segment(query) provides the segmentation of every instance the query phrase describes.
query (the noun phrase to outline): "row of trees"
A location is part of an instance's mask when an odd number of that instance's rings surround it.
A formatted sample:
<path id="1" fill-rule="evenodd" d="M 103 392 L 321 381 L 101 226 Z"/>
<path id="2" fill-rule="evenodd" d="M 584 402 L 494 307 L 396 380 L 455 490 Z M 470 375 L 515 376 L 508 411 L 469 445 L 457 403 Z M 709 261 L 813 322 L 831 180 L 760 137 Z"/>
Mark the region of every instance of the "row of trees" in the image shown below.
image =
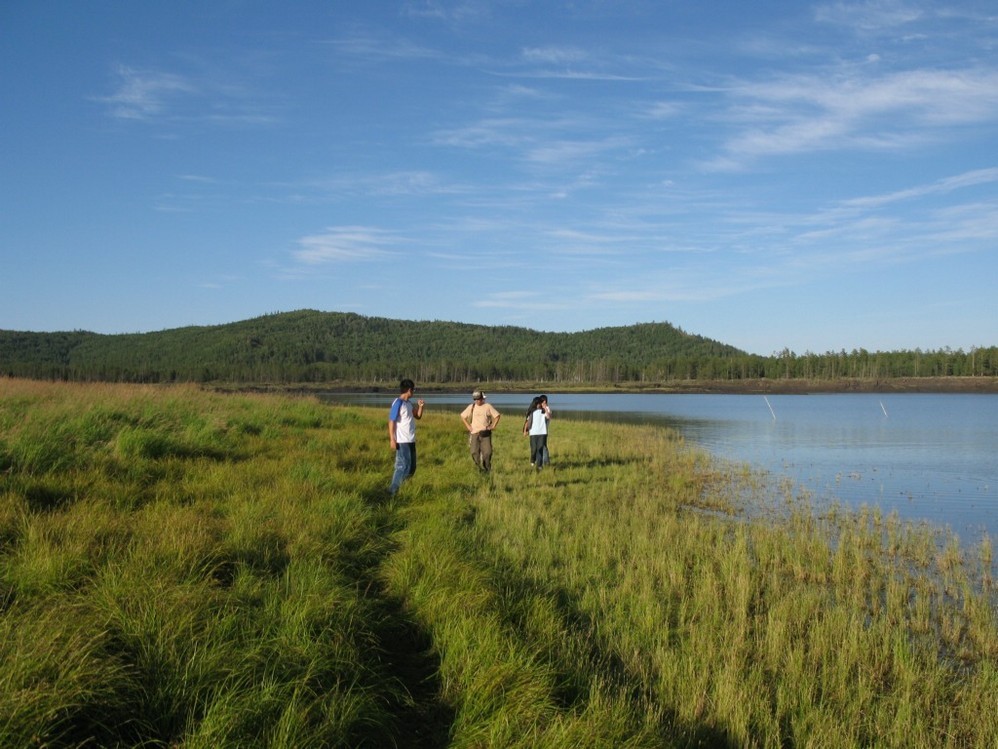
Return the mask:
<path id="1" fill-rule="evenodd" d="M 983 348 L 973 348 L 969 351 L 945 349 L 932 351 L 917 350 L 912 351 L 872 352 L 862 349 L 845 352 L 821 354 L 807 353 L 799 356 L 787 349 L 769 358 L 765 377 L 791 377 L 805 379 L 869 378 L 930 377 L 985 377 L 998 375 L 998 346 Z"/>
<path id="2" fill-rule="evenodd" d="M 665 383 L 673 381 L 728 381 L 770 379 L 836 380 L 845 378 L 880 379 L 907 377 L 998 376 L 998 349 L 874 352 L 859 350 L 799 355 L 786 349 L 766 358 L 682 331 L 664 322 L 571 333 L 544 333 L 516 327 L 492 327 L 443 322 L 410 322 L 307 310 L 266 316 L 224 326 L 184 328 L 153 333 L 109 336 L 77 331 L 70 333 L 22 333 L 0 330 L 0 375 L 48 379 L 138 382 L 214 381 L 292 383 L 393 381 L 404 373 L 425 384 L 507 381 L 546 381 L 556 383 Z"/>

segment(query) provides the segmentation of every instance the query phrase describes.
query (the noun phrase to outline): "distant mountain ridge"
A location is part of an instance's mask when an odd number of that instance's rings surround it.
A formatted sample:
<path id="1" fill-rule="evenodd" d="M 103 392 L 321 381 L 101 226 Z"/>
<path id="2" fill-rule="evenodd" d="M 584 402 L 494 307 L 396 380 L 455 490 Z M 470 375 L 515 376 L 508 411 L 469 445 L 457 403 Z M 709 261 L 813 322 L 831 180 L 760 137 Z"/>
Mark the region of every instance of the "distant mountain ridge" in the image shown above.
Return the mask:
<path id="1" fill-rule="evenodd" d="M 925 384 L 931 378 L 950 381 L 970 377 L 991 390 L 998 381 L 998 346 L 963 350 L 872 352 L 860 350 L 798 355 L 788 350 L 765 358 L 707 338 L 685 332 L 668 323 L 644 323 L 569 333 L 542 332 L 515 326 L 489 326 L 440 321 L 405 321 L 347 313 L 298 310 L 213 326 L 192 326 L 155 332 L 107 335 L 82 331 L 43 333 L 0 330 L 0 376 L 84 381 L 261 383 L 285 385 L 313 383 L 386 384 L 408 376 L 425 386 L 491 382 L 547 382 L 581 386 L 610 384 L 646 387 L 657 383 L 694 382 L 698 383 L 781 382 L 838 383 L 837 389 L 855 387 L 848 380 L 861 380 L 867 389 L 879 381 L 909 378 Z"/>
<path id="2" fill-rule="evenodd" d="M 146 333 L 108 335 L 82 331 L 45 333 L 0 331 L 0 375 L 31 377 L 151 382 L 174 381 L 298 381 L 391 379 L 408 374 L 425 382 L 463 382 L 496 379 L 590 378 L 600 380 L 619 378 L 665 360 L 746 356 L 739 349 L 699 336 L 688 334 L 665 322 L 596 329 L 577 333 L 551 333 L 510 326 L 489 326 L 439 321 L 404 321 L 347 313 L 298 310 L 213 326 L 193 326 Z"/>

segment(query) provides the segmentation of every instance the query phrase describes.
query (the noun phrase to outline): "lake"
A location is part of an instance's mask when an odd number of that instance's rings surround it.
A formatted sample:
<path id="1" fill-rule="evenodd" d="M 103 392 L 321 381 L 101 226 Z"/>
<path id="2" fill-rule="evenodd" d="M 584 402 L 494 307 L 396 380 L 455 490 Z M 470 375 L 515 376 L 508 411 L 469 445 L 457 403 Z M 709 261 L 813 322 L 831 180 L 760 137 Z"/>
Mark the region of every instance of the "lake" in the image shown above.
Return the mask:
<path id="1" fill-rule="evenodd" d="M 778 478 L 787 477 L 812 493 L 818 503 L 837 501 L 850 506 L 878 506 L 886 513 L 895 509 L 902 518 L 948 526 L 965 542 L 975 543 L 986 533 L 993 539 L 998 537 L 998 394 L 852 394 L 800 395 L 617 394 L 562 394 L 548 392 L 554 419 L 551 430 L 552 456 L 557 457 L 557 418 L 583 418 L 661 424 L 677 429 L 686 439 L 723 459 L 751 464 Z M 518 420 L 529 404 L 530 395 L 489 392 L 488 399 L 497 409 Z M 458 411 L 471 401 L 468 395 L 424 394 L 427 407 Z M 387 412 L 391 394 L 337 394 L 322 396 L 332 401 L 384 406 Z"/>

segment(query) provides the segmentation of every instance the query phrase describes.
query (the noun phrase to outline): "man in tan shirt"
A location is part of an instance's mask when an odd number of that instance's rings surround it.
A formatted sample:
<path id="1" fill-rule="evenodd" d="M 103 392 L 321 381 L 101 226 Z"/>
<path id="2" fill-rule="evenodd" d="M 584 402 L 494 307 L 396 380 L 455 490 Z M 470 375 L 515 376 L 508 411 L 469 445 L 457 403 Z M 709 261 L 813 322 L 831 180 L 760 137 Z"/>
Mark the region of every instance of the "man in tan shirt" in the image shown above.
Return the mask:
<path id="1" fill-rule="evenodd" d="M 493 451 L 491 438 L 492 432 L 498 425 L 501 415 L 497 410 L 485 401 L 485 394 L 477 389 L 472 395 L 473 401 L 461 414 L 462 423 L 469 432 L 469 443 L 471 456 L 479 470 L 488 473 L 491 468 L 491 460 Z"/>

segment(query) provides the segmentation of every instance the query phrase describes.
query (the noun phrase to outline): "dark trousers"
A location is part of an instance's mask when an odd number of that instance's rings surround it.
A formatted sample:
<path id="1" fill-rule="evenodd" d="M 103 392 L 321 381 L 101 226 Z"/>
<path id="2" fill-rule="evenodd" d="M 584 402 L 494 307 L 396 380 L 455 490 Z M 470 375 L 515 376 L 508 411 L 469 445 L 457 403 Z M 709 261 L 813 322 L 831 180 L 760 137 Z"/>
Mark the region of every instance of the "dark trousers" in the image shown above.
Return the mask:
<path id="1" fill-rule="evenodd" d="M 529 439 L 530 443 L 531 462 L 538 470 L 544 465 L 544 458 L 546 447 L 547 437 L 546 433 L 541 435 L 530 435 Z"/>
<path id="2" fill-rule="evenodd" d="M 491 435 L 491 431 L 484 430 L 470 435 L 469 442 L 471 457 L 480 470 L 487 472 L 491 470 L 492 446 Z"/>

